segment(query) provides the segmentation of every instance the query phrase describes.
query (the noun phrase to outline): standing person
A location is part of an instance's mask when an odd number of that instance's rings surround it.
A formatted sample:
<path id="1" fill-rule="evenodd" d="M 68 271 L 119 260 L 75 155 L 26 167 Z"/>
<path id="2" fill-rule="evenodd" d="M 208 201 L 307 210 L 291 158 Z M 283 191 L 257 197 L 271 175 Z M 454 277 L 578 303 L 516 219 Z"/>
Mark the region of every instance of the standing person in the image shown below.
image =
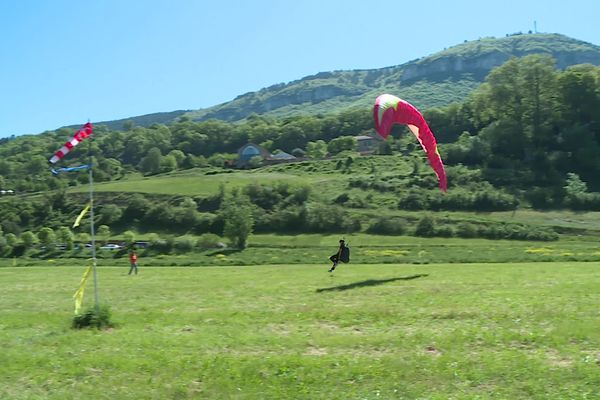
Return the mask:
<path id="1" fill-rule="evenodd" d="M 132 272 L 135 271 L 136 276 L 138 272 L 137 258 L 137 254 L 135 248 L 132 248 L 129 253 L 130 265 L 130 269 L 128 275 L 131 275 Z"/>
<path id="2" fill-rule="evenodd" d="M 333 263 L 332 267 L 327 271 L 329 272 L 333 272 L 340 261 L 345 263 L 349 262 L 349 249 L 346 245 L 344 240 L 343 239 L 339 241 L 339 245 L 338 252 L 330 257 L 329 258 Z"/>

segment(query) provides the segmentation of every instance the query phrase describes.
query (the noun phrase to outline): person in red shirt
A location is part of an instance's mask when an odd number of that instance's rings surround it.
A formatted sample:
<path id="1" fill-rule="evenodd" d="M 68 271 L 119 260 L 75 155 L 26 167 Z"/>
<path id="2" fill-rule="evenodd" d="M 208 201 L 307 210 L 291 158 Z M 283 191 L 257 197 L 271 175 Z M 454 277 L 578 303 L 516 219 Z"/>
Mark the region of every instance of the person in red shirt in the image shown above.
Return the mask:
<path id="1" fill-rule="evenodd" d="M 137 254 L 135 250 L 136 249 L 131 249 L 129 253 L 130 265 L 130 269 L 128 275 L 135 271 L 136 276 L 138 272 L 137 258 Z"/>

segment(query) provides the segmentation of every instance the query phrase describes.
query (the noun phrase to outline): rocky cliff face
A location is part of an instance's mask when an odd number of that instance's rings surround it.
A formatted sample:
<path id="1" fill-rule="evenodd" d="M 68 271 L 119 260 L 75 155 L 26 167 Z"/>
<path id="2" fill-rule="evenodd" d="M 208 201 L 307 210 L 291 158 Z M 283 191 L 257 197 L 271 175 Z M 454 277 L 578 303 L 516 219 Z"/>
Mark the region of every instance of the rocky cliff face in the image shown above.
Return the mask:
<path id="1" fill-rule="evenodd" d="M 301 88 L 299 90 L 292 92 L 288 91 L 275 94 L 262 102 L 261 107 L 263 112 L 267 112 L 284 106 L 297 104 L 310 103 L 318 103 L 325 100 L 340 96 L 353 96 L 361 93 L 360 90 L 332 85 L 326 85 L 322 86 Z"/>
<path id="2" fill-rule="evenodd" d="M 402 80 L 415 80 L 436 74 L 444 73 L 451 74 L 473 72 L 488 72 L 502 64 L 512 57 L 522 57 L 531 54 L 540 54 L 537 52 L 525 52 L 517 54 L 509 54 L 502 52 L 495 52 L 472 58 L 454 57 L 441 58 L 428 62 L 411 64 L 406 66 L 402 75 Z M 555 58 L 557 67 L 561 69 L 564 69 L 572 65 L 588 63 L 596 65 L 600 65 L 600 54 L 595 52 L 588 51 L 577 53 L 571 52 L 549 53 Z"/>
<path id="3" fill-rule="evenodd" d="M 453 74 L 458 73 L 469 72 L 490 71 L 494 68 L 501 65 L 511 57 L 509 54 L 498 52 L 471 58 L 466 58 L 458 56 L 454 56 L 441 58 L 428 62 L 417 62 L 406 66 L 402 74 L 402 80 L 414 80 L 426 77 L 429 75 L 436 75 L 442 73 Z"/>

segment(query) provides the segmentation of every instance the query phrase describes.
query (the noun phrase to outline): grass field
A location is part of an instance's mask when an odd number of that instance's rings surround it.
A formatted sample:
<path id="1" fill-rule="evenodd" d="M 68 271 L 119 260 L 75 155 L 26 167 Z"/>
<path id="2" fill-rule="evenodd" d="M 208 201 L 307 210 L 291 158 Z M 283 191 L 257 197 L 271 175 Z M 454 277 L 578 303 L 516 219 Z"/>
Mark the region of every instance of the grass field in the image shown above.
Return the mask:
<path id="1" fill-rule="evenodd" d="M 557 263 L 408 265 L 404 264 L 344 265 L 331 276 L 322 265 L 181 268 L 141 268 L 139 276 L 126 276 L 125 268 L 99 267 L 100 298 L 111 306 L 115 327 L 106 331 L 72 330 L 69 326 L 73 310 L 72 297 L 84 268 L 71 266 L 59 267 L 0 268 L 0 369 L 0 399 L 289 399 L 488 399 L 594 399 L 600 397 L 600 273 L 597 263 Z M 91 304 L 93 286 L 89 282 L 85 303 Z"/>

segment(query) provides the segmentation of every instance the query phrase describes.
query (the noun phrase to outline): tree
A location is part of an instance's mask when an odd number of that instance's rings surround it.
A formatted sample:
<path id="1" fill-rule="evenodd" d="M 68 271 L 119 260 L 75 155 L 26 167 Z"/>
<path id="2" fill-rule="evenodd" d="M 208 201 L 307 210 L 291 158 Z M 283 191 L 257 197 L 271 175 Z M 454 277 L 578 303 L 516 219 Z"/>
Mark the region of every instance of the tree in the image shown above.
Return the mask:
<path id="1" fill-rule="evenodd" d="M 91 241 L 91 237 L 89 233 L 83 232 L 79 232 L 81 233 L 76 234 L 76 240 L 77 242 L 86 244 L 90 242 Z"/>
<path id="2" fill-rule="evenodd" d="M 295 148 L 300 147 L 300 148 L 305 147 L 306 141 L 306 135 L 302 128 L 293 123 L 289 123 L 281 127 L 282 131 L 278 138 L 274 142 L 274 146 L 288 152 Z"/>
<path id="3" fill-rule="evenodd" d="M 129 230 L 123 233 L 123 237 L 125 242 L 130 245 L 134 244 L 135 240 L 135 233 Z"/>
<path id="4" fill-rule="evenodd" d="M 160 170 L 162 172 L 170 172 L 176 170 L 178 165 L 177 160 L 174 155 L 168 155 L 161 158 L 160 165 L 161 165 Z"/>
<path id="5" fill-rule="evenodd" d="M 307 145 L 307 153 L 306 153 L 309 158 L 316 159 L 321 159 L 325 157 L 327 153 L 327 144 L 322 140 L 318 140 L 314 142 L 308 142 Z"/>
<path id="6" fill-rule="evenodd" d="M 262 156 L 255 156 L 251 157 L 247 164 L 249 168 L 258 168 L 263 165 L 263 160 Z"/>
<path id="7" fill-rule="evenodd" d="M 8 247 L 8 242 L 6 238 L 3 233 L 1 226 L 0 227 L 0 253 L 7 249 L 7 245 Z"/>
<path id="8" fill-rule="evenodd" d="M 108 225 L 101 225 L 98 227 L 97 234 L 98 236 L 104 240 L 108 240 L 108 237 L 109 239 L 111 233 L 110 229 Z"/>
<path id="9" fill-rule="evenodd" d="M 114 223 L 120 220 L 123 214 L 122 209 L 118 206 L 114 204 L 107 204 L 102 207 L 99 211 L 99 215 L 100 223 L 109 225 Z"/>
<path id="10" fill-rule="evenodd" d="M 230 240 L 235 247 L 242 249 L 246 248 L 248 236 L 253 232 L 254 220 L 252 213 L 252 207 L 248 197 L 238 192 L 234 192 L 230 196 L 226 198 L 222 205 L 220 212 L 224 220 L 224 236 Z"/>
<path id="11" fill-rule="evenodd" d="M 183 151 L 176 149 L 175 150 L 171 150 L 167 155 L 167 156 L 171 156 L 175 158 L 177 165 L 177 166 L 181 166 L 186 156 Z"/>
<path id="12" fill-rule="evenodd" d="M 332 140 L 327 144 L 327 149 L 330 154 L 337 154 L 343 151 L 349 150 L 351 151 L 356 149 L 356 141 L 354 137 L 350 136 L 343 136 Z"/>
<path id="13" fill-rule="evenodd" d="M 160 149 L 153 147 L 148 152 L 145 157 L 142 158 L 139 165 L 140 170 L 147 175 L 157 174 L 156 173 L 160 172 L 162 155 Z"/>
<path id="14" fill-rule="evenodd" d="M 5 238 L 8 246 L 14 247 L 18 242 L 18 239 L 16 235 L 12 233 L 9 233 L 5 235 Z"/>
<path id="15" fill-rule="evenodd" d="M 56 242 L 56 237 L 55 233 L 53 229 L 48 227 L 45 227 L 40 230 L 38 234 L 38 238 L 41 244 L 47 248 L 54 245 Z"/>
<path id="16" fill-rule="evenodd" d="M 68 227 L 64 226 L 59 228 L 56 234 L 57 241 L 62 244 L 64 244 L 67 250 L 71 250 L 73 247 L 74 240 L 74 236 L 72 232 Z"/>
<path id="17" fill-rule="evenodd" d="M 135 124 L 133 120 L 128 120 L 123 123 L 123 129 L 126 131 L 131 131 L 135 125 Z"/>
<path id="18" fill-rule="evenodd" d="M 98 164 L 100 169 L 107 174 L 109 179 L 114 179 L 119 177 L 123 172 L 123 168 L 121 163 L 119 160 L 112 158 L 106 158 L 101 160 Z"/>
<path id="19" fill-rule="evenodd" d="M 150 201 L 146 199 L 143 195 L 137 193 L 132 195 L 129 199 L 128 205 L 124 212 L 122 219 L 126 222 L 133 222 L 142 219 L 150 209 L 152 205 Z"/>
<path id="20" fill-rule="evenodd" d="M 195 207 L 175 207 L 172 213 L 174 221 L 178 226 L 187 230 L 195 227 L 199 220 L 200 216 Z"/>
<path id="21" fill-rule="evenodd" d="M 39 175 L 43 173 L 47 168 L 48 162 L 44 157 L 40 156 L 34 156 L 30 159 L 29 159 L 25 165 L 25 173 L 32 176 Z"/>
<path id="22" fill-rule="evenodd" d="M 587 193 L 587 184 L 581 180 L 577 174 L 573 173 L 568 173 L 567 176 L 566 186 L 564 186 L 567 196 L 574 197 L 583 194 Z"/>
<path id="23" fill-rule="evenodd" d="M 26 231 L 21 235 L 21 239 L 25 248 L 28 249 L 33 247 L 38 241 L 37 237 L 34 233 L 30 231 Z"/>

